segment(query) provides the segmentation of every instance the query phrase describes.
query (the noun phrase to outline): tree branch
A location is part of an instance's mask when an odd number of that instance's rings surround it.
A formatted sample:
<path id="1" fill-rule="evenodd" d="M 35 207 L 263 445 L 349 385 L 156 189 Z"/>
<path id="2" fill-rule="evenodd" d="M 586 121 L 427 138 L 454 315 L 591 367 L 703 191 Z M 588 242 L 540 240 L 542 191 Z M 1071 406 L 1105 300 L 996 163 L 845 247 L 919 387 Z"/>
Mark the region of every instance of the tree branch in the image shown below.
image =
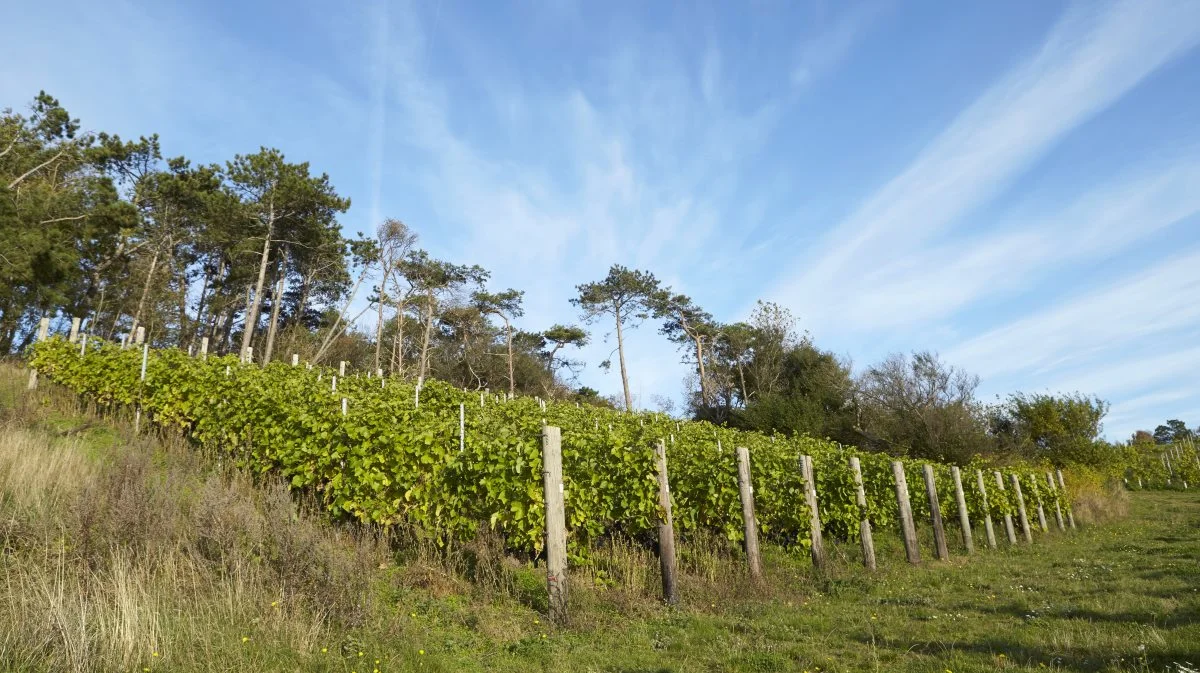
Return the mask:
<path id="1" fill-rule="evenodd" d="M 26 178 L 45 167 L 49 165 L 61 157 L 66 152 L 65 148 L 49 159 L 31 169 L 15 179 L 8 185 L 8 189 L 13 189 Z"/>

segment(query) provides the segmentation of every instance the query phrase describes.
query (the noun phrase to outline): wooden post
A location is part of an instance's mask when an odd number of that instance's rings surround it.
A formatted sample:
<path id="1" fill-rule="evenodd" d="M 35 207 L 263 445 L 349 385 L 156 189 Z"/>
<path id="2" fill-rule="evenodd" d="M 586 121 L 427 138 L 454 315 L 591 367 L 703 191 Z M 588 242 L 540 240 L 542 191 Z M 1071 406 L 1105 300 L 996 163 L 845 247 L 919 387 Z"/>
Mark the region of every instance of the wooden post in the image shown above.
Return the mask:
<path id="1" fill-rule="evenodd" d="M 1027 515 L 1026 508 L 1018 476 L 1010 473 L 1010 479 L 1017 502 L 1019 520 L 1023 535 L 1027 543 L 1032 543 L 1032 536 Z"/>
<path id="2" fill-rule="evenodd" d="M 1037 507 L 1039 526 L 1043 533 L 1048 533 L 1048 527 L 1045 512 L 1036 476 L 1031 475 L 1031 480 L 1033 489 L 1033 493 Z"/>
<path id="3" fill-rule="evenodd" d="M 335 374 L 332 378 L 331 385 L 331 391 L 336 393 L 337 389 L 337 377 Z"/>
<path id="4" fill-rule="evenodd" d="M 1011 513 L 1007 512 L 1004 515 L 1004 519 L 1006 534 L 1010 545 L 1015 545 L 1017 542 Z M 1004 492 L 1006 488 L 1002 475 L 1000 471 L 994 471 L 994 475 L 999 491 Z"/>
<path id="5" fill-rule="evenodd" d="M 136 329 L 135 341 L 135 345 L 141 345 L 144 343 L 145 335 L 145 329 L 143 325 L 138 325 Z"/>
<path id="6" fill-rule="evenodd" d="M 73 317 L 72 319 L 69 337 L 69 343 L 74 343 L 77 341 L 81 324 L 81 318 L 77 317 Z"/>
<path id="7" fill-rule="evenodd" d="M 1060 469 L 1056 471 L 1059 485 L 1063 499 L 1068 498 L 1067 492 L 1065 487 L 1065 483 L 1062 471 Z M 1067 507 L 1067 518 L 1070 529 L 1075 530 L 1076 526 L 1070 501 L 1066 499 Z M 1139 477 L 1139 489 L 1141 486 L 1141 482 Z"/>
<path id="8" fill-rule="evenodd" d="M 339 376 L 342 376 L 344 379 L 346 366 L 346 361 L 339 361 Z"/>
<path id="9" fill-rule="evenodd" d="M 347 398 L 343 397 L 341 400 L 341 409 L 343 417 L 347 416 L 348 412 L 348 403 Z"/>
<path id="10" fill-rule="evenodd" d="M 207 358 L 209 346 L 209 337 L 206 336 L 201 339 L 200 356 L 202 360 L 206 360 Z"/>
<path id="11" fill-rule="evenodd" d="M 993 549 L 997 548 L 997 544 L 992 517 L 990 511 L 986 488 L 982 470 L 977 469 L 977 486 L 981 495 L 984 514 L 984 519 L 986 535 L 989 547 Z"/>
<path id="12" fill-rule="evenodd" d="M 80 339 L 81 344 L 80 353 L 80 357 L 82 357 L 86 354 L 87 350 L 87 333 L 82 333 Z"/>
<path id="13" fill-rule="evenodd" d="M 247 346 L 245 350 L 243 362 L 248 364 L 253 362 L 253 346 Z"/>
<path id="14" fill-rule="evenodd" d="M 949 556 L 941 512 L 935 484 L 933 466 L 927 463 L 923 467 L 923 473 L 931 514 L 931 522 L 933 526 L 936 556 L 940 560 L 948 560 Z"/>
<path id="15" fill-rule="evenodd" d="M 547 582 L 549 598 L 549 618 L 554 624 L 563 625 L 568 621 L 568 605 L 566 525 L 564 501 L 565 497 L 562 474 L 561 435 L 560 427 L 542 426 L 544 496 L 545 504 L 545 544 L 547 568 Z"/>
<path id="16" fill-rule="evenodd" d="M 1051 472 L 1047 471 L 1046 477 L 1050 493 L 1054 496 L 1055 504 L 1055 512 L 1057 528 L 1061 531 L 1065 531 L 1065 525 L 1059 498 L 1057 485 Z"/>
<path id="17" fill-rule="evenodd" d="M 143 344 L 143 356 L 140 371 L 140 382 L 144 383 L 146 377 L 146 373 L 148 360 L 148 344 Z M 139 401 L 135 408 L 135 434 L 140 433 L 140 423 L 141 407 Z M 141 394 L 141 386 L 139 386 L 139 399 Z"/>
<path id="18" fill-rule="evenodd" d="M 908 562 L 915 564 L 920 564 L 920 555 L 912 513 L 904 467 L 902 461 L 893 461 L 892 465 L 896 490 L 902 536 Z"/>
<path id="19" fill-rule="evenodd" d="M 298 353 L 294 353 L 292 354 L 291 365 L 294 367 L 298 366 L 299 362 L 299 360 Z"/>
<path id="20" fill-rule="evenodd" d="M 40 342 L 44 340 L 48 337 L 48 333 L 50 320 L 47 316 L 40 319 L 37 333 L 36 342 Z M 27 385 L 27 389 L 32 390 L 37 389 L 38 385 L 38 373 L 36 368 L 31 368 Z"/>
<path id="21" fill-rule="evenodd" d="M 849 462 L 854 481 L 856 496 L 856 503 L 860 511 L 860 535 L 863 554 L 863 562 L 865 567 L 872 571 L 876 570 L 876 563 L 871 525 L 867 511 L 867 504 L 859 458 L 851 455 Z"/>
<path id="22" fill-rule="evenodd" d="M 740 445 L 736 450 L 737 468 L 737 477 L 744 527 L 744 541 L 750 575 L 754 580 L 759 580 L 761 576 L 761 563 L 757 527 L 755 519 L 753 487 L 752 482 L 749 449 Z"/>
<path id="23" fill-rule="evenodd" d="M 972 531 L 966 504 L 965 495 L 962 484 L 960 469 L 956 466 L 951 466 L 952 479 L 955 491 L 956 500 L 962 537 L 965 549 L 968 554 L 973 553 L 973 538 Z"/>
<path id="24" fill-rule="evenodd" d="M 804 484 L 806 503 L 809 510 L 810 521 L 811 553 L 814 566 L 823 570 L 826 561 L 823 541 L 815 479 L 814 467 L 812 457 L 803 454 L 800 458 L 800 464 Z"/>
<path id="25" fill-rule="evenodd" d="M 673 606 L 678 604 L 677 570 L 672 508 L 669 485 L 665 442 L 659 439 L 656 446 L 656 460 L 660 517 L 658 529 L 660 566 L 662 576 L 663 598 L 666 603 Z"/>
<path id="26" fill-rule="evenodd" d="M 460 444 L 460 452 L 465 451 L 465 405 L 460 402 L 459 409 L 460 414 L 459 422 Z"/>

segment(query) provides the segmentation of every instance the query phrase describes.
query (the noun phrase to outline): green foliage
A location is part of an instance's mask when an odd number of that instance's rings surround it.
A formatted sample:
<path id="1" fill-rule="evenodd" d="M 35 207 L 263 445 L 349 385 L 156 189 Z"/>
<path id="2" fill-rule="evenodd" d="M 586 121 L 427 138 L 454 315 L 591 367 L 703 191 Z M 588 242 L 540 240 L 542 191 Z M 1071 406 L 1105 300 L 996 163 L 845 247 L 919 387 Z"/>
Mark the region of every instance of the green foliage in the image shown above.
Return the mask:
<path id="1" fill-rule="evenodd" d="M 544 525 L 540 433 L 543 422 L 563 428 L 563 455 L 567 516 L 572 551 L 580 554 L 598 540 L 615 533 L 650 540 L 659 517 L 653 451 L 656 441 L 666 441 L 676 526 L 681 536 L 713 531 L 734 542 L 742 538 L 734 447 L 750 448 L 756 510 L 762 536 L 785 546 L 803 548 L 809 544 L 809 521 L 798 464 L 799 455 L 813 456 L 824 534 L 843 539 L 855 535 L 864 514 L 877 526 L 895 526 L 897 508 L 889 455 L 859 452 L 827 440 L 746 432 L 701 422 L 681 423 L 657 414 L 625 414 L 600 406 L 551 403 L 543 408 L 535 398 L 505 399 L 429 380 L 419 389 L 403 380 L 356 376 L 334 379 L 335 370 L 299 368 L 273 363 L 261 368 L 242 364 L 233 356 L 196 359 L 174 349 L 150 351 L 144 381 L 139 380 L 142 352 L 91 339 L 86 354 L 59 337 L 36 344 L 31 362 L 44 375 L 101 404 L 139 405 L 145 417 L 164 427 L 182 429 L 201 447 L 230 456 L 252 472 L 282 475 L 294 488 L 316 494 L 331 512 L 370 523 L 412 525 L 444 539 L 469 539 L 482 525 L 501 530 L 512 549 L 535 553 L 541 550 Z M 927 520 L 929 509 L 918 462 L 905 460 L 914 515 Z M 947 518 L 956 508 L 949 466 L 937 464 L 940 505 Z M 853 454 L 861 459 L 867 502 L 865 513 L 857 507 L 848 459 Z M 465 414 L 463 450 L 458 437 L 460 404 Z M 1006 501 L 992 495 L 994 511 L 1004 512 Z"/>

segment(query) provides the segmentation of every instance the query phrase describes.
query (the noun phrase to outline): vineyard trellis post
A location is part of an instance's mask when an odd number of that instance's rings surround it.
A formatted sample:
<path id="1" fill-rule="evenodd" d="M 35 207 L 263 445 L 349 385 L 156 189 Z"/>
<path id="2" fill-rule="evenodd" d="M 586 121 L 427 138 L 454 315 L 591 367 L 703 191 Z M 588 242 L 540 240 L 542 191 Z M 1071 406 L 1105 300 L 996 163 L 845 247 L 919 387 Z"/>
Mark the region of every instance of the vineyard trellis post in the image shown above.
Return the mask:
<path id="1" fill-rule="evenodd" d="M 339 361 L 339 371 L 338 375 L 344 378 L 345 374 L 346 366 L 346 361 Z"/>
<path id="2" fill-rule="evenodd" d="M 907 559 L 910 564 L 919 564 L 921 561 L 916 532 L 913 518 L 904 466 L 901 461 L 893 461 L 892 466 L 896 491 L 899 515 L 899 521 Z"/>
<path id="3" fill-rule="evenodd" d="M 81 358 L 86 355 L 87 347 L 87 340 L 88 336 L 86 333 L 82 333 L 80 339 L 81 344 L 80 351 L 80 356 Z"/>
<path id="4" fill-rule="evenodd" d="M 135 410 L 135 434 L 139 434 L 140 428 L 141 406 L 140 401 L 146 375 L 148 356 L 148 352 L 149 344 L 143 344 L 143 355 L 140 370 L 138 397 L 138 401 Z"/>
<path id="5" fill-rule="evenodd" d="M 1075 530 L 1076 524 L 1073 515 L 1073 511 L 1065 485 L 1064 477 L 1061 468 L 1056 471 L 1059 486 L 1062 494 L 1062 498 L 1066 505 L 1066 513 L 1070 529 Z M 1139 488 L 1141 483 L 1139 478 Z"/>
<path id="6" fill-rule="evenodd" d="M 145 327 L 140 325 L 136 327 L 135 338 L 135 345 L 143 345 L 145 338 Z"/>
<path id="7" fill-rule="evenodd" d="M 1014 528 L 1013 518 L 1011 512 L 1011 508 L 1006 506 L 1006 510 L 1003 515 L 1006 533 L 1010 545 L 1017 545 L 1017 540 Z M 995 481 L 1003 499 L 1007 502 L 1006 486 L 1000 471 L 994 471 Z"/>
<path id="8" fill-rule="evenodd" d="M 937 493 L 933 468 L 931 464 L 925 463 L 923 467 L 923 475 L 930 507 L 930 515 L 933 528 L 936 555 L 939 560 L 948 560 L 949 556 L 942 517 Z"/>
<path id="9" fill-rule="evenodd" d="M 48 317 L 42 317 L 39 322 L 39 326 L 36 337 L 35 344 L 44 341 L 48 335 L 50 320 Z M 31 368 L 27 385 L 27 390 L 35 390 L 38 386 L 38 373 L 36 368 Z"/>
<path id="10" fill-rule="evenodd" d="M 207 360 L 207 358 L 209 347 L 209 337 L 205 336 L 206 337 L 202 337 L 200 350 L 200 354 L 201 360 Z"/>
<path id="11" fill-rule="evenodd" d="M 1030 479 L 1033 490 L 1034 500 L 1037 506 L 1037 510 L 1039 525 L 1043 533 L 1048 533 L 1048 526 L 1042 499 L 1040 488 L 1037 482 L 1036 475 L 1030 475 Z"/>
<path id="12" fill-rule="evenodd" d="M 665 442 L 659 439 L 655 448 L 657 483 L 658 481 L 659 521 L 658 530 L 660 566 L 662 578 L 663 598 L 666 603 L 673 606 L 678 604 L 677 569 L 671 498 L 670 493 Z"/>
<path id="13" fill-rule="evenodd" d="M 543 426 L 542 431 L 544 499 L 545 503 L 545 549 L 546 553 L 549 618 L 554 624 L 563 625 L 568 621 L 568 604 L 566 527 L 564 500 L 565 498 L 562 475 L 561 434 L 560 428 L 553 426 Z"/>
<path id="14" fill-rule="evenodd" d="M 459 434 L 460 443 L 459 450 L 461 454 L 465 449 L 465 404 L 461 403 L 459 405 Z"/>
<path id="15" fill-rule="evenodd" d="M 1064 520 L 1060 503 L 1060 498 L 1057 486 L 1051 473 L 1047 470 L 1046 475 L 1049 490 L 1054 499 L 1055 513 L 1057 527 L 1060 532 L 1065 531 L 1065 527 Z"/>
<path id="16" fill-rule="evenodd" d="M 960 469 L 956 466 L 951 466 L 951 472 L 953 485 L 955 490 L 956 502 L 957 507 L 961 532 L 966 553 L 970 554 L 973 553 L 973 536 L 962 483 Z"/>
<path id="17" fill-rule="evenodd" d="M 984 477 L 981 469 L 977 469 L 976 473 L 978 489 L 981 495 L 984 518 L 986 536 L 989 547 L 993 549 L 997 548 L 997 543 L 988 498 Z"/>
<path id="18" fill-rule="evenodd" d="M 1024 537 L 1027 543 L 1032 543 L 1033 539 L 1027 514 L 1026 507 L 1018 475 L 1014 473 L 1010 473 L 1010 479 L 1016 501 L 1020 526 Z"/>
<path id="19" fill-rule="evenodd" d="M 742 512 L 744 535 L 744 546 L 751 578 L 758 581 L 761 577 L 761 560 L 759 546 L 757 526 L 755 518 L 754 498 L 749 449 L 739 445 L 736 449 L 737 469 L 737 479 Z"/>
<path id="20" fill-rule="evenodd" d="M 298 366 L 299 362 L 299 358 L 298 353 L 293 353 L 292 355 L 291 362 L 291 366 L 295 367 Z"/>
<path id="21" fill-rule="evenodd" d="M 863 553 L 863 562 L 865 567 L 871 571 L 877 570 L 871 525 L 868 512 L 860 461 L 857 456 L 850 456 L 849 463 L 853 477 L 855 488 L 855 498 L 860 514 L 860 536 Z"/>
<path id="22" fill-rule="evenodd" d="M 819 569 L 824 569 L 826 560 L 821 527 L 813 461 L 812 457 L 808 455 L 801 455 L 800 462 L 806 502 L 809 510 L 811 549 L 812 560 L 815 567 Z"/>
<path id="23" fill-rule="evenodd" d="M 68 342 L 71 343 L 76 343 L 79 334 L 81 323 L 81 318 L 77 317 L 73 317 L 72 319 Z"/>

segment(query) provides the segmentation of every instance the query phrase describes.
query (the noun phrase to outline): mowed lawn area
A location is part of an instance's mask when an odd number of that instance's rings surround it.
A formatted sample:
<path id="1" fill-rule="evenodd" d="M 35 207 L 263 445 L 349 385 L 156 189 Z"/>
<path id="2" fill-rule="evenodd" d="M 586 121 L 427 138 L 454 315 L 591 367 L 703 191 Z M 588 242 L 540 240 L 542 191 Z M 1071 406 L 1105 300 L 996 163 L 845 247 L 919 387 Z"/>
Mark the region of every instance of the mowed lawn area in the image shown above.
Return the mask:
<path id="1" fill-rule="evenodd" d="M 830 570 L 815 574 L 806 558 L 767 547 L 765 582 L 756 586 L 746 580 L 737 557 L 681 546 L 683 605 L 673 611 L 655 601 L 657 573 L 651 552 L 636 546 L 602 556 L 607 572 L 572 572 L 572 625 L 557 630 L 544 623 L 544 581 L 538 568 L 479 546 L 448 559 L 433 549 L 386 543 L 295 506 L 279 484 L 254 479 L 195 452 L 179 439 L 134 437 L 128 424 L 83 414 L 64 392 L 49 386 L 27 395 L 22 372 L 5 367 L 0 395 L 0 670 L 280 671 L 624 671 L 951 671 L 1033 670 L 1186 672 L 1200 669 L 1200 491 L 1130 492 L 1128 517 L 1063 533 L 1035 533 L 1035 545 L 989 550 L 977 529 L 975 555 L 966 556 L 951 527 L 952 560 L 936 562 L 925 539 L 925 564 L 909 567 L 891 532 L 879 531 L 879 572 L 863 571 L 853 541 L 832 545 Z"/>

